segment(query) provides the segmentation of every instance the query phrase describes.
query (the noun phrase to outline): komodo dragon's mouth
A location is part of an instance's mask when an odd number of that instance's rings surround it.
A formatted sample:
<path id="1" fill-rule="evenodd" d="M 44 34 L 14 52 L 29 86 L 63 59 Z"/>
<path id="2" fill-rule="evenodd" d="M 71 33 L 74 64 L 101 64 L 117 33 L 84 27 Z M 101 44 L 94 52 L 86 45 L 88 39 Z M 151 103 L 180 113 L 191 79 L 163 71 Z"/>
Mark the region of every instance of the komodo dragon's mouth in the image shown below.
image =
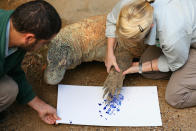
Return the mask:
<path id="1" fill-rule="evenodd" d="M 55 85 L 59 84 L 62 80 L 64 76 L 66 70 L 64 66 L 64 68 L 50 68 L 50 66 L 48 66 L 45 71 L 44 74 L 44 79 L 47 84 L 51 85 Z"/>

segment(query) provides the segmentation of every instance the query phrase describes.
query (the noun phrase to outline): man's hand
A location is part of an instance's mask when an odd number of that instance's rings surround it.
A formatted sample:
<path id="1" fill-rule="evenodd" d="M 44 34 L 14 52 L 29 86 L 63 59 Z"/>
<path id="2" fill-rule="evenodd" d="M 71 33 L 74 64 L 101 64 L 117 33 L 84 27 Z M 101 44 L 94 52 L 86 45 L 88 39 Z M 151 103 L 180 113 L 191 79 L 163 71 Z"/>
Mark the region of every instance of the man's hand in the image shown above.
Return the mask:
<path id="1" fill-rule="evenodd" d="M 28 103 L 28 105 L 34 109 L 38 112 L 39 116 L 45 123 L 50 124 L 56 124 L 56 120 L 60 120 L 61 119 L 57 116 L 56 111 L 57 110 L 53 107 L 47 104 L 43 101 L 37 97 L 36 96 L 33 100 Z"/>

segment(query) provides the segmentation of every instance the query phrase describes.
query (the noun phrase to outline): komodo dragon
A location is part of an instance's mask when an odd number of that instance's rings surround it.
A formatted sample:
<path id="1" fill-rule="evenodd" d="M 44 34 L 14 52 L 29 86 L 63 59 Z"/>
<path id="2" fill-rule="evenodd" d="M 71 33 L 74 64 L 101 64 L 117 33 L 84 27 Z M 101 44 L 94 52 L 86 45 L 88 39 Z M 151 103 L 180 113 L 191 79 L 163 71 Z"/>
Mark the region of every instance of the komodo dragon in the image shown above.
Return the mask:
<path id="1" fill-rule="evenodd" d="M 83 62 L 98 61 L 104 62 L 106 52 L 107 44 L 107 39 L 105 35 L 106 15 L 102 15 L 100 16 L 96 16 L 85 19 L 76 23 L 65 26 L 51 42 L 49 47 L 47 59 L 48 63 L 47 67 L 44 74 L 44 77 L 47 84 L 54 85 L 58 84 L 63 78 L 66 70 L 75 68 L 75 67 Z M 131 66 L 132 61 L 133 57 L 139 57 L 147 46 L 141 42 L 136 44 L 130 43 L 128 45 L 122 44 L 117 44 L 115 51 L 115 55 L 119 66 L 121 70 L 120 74 L 112 67 L 104 83 L 105 94 L 111 93 L 113 96 L 117 92 L 119 93 L 121 88 L 123 85 L 123 81 L 125 77 L 122 75 L 122 71 L 126 70 L 127 68 Z"/>

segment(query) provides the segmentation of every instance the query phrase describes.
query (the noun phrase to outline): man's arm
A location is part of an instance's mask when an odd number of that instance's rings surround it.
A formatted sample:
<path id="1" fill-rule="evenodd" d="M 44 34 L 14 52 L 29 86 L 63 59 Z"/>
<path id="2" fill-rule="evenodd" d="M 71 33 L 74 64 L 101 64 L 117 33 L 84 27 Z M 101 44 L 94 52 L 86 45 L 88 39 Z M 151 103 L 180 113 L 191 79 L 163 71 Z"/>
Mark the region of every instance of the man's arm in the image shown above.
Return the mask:
<path id="1" fill-rule="evenodd" d="M 24 72 L 21 67 L 21 62 L 23 57 L 21 57 L 21 61 L 15 66 L 16 67 L 6 74 L 8 75 L 14 79 L 18 85 L 19 89 L 19 93 L 17 97 L 18 102 L 22 104 L 27 104 L 35 110 L 37 111 L 40 117 L 45 123 L 50 124 L 54 124 L 57 122 L 55 121 L 61 118 L 57 117 L 56 110 L 55 108 L 47 104 L 42 100 L 37 97 L 33 91 L 31 86 L 26 79 L 25 73 Z"/>
<path id="2" fill-rule="evenodd" d="M 55 108 L 47 104 L 42 100 L 36 96 L 35 98 L 28 103 L 28 105 L 38 112 L 39 116 L 45 123 L 50 124 L 56 124 L 56 120 L 60 120 L 60 119 L 57 115 L 56 110 Z"/>

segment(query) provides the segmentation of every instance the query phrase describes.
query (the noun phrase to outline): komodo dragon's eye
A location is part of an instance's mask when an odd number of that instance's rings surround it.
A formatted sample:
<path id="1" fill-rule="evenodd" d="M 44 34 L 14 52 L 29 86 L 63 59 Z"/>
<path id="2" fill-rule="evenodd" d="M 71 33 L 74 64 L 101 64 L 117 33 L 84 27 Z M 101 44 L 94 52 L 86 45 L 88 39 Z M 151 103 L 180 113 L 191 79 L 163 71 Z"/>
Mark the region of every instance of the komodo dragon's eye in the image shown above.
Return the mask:
<path id="1" fill-rule="evenodd" d="M 48 58 L 47 56 L 48 61 L 48 64 L 55 66 L 58 66 L 61 61 L 62 63 L 63 58 L 64 59 L 68 60 L 66 59 L 69 58 L 71 52 L 70 51 L 70 46 L 69 48 L 68 44 L 63 43 L 63 44 L 61 43 L 55 42 L 55 44 L 53 43 L 52 44 L 49 48 L 48 53 Z M 58 43 L 57 45 L 56 43 Z"/>

